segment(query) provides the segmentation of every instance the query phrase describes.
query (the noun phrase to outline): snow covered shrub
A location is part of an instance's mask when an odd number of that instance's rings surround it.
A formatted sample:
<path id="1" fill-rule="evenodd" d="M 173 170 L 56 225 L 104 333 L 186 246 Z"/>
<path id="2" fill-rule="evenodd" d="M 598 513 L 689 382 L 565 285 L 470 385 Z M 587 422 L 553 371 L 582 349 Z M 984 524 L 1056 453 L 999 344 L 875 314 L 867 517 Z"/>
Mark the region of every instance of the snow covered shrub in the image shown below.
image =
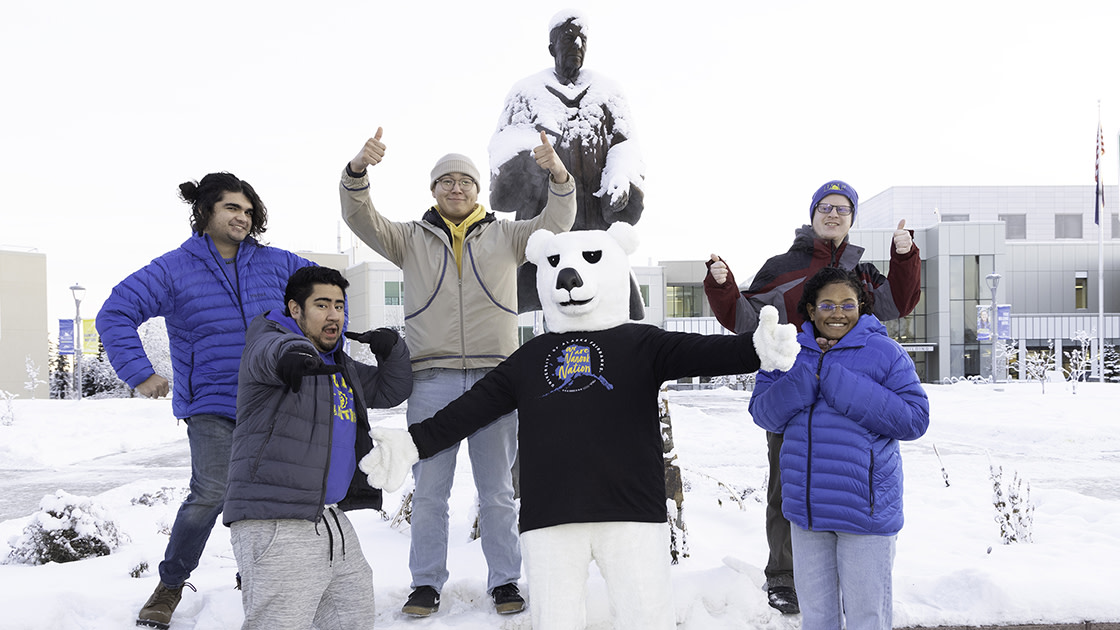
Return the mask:
<path id="1" fill-rule="evenodd" d="M 129 572 L 130 577 L 139 578 L 148 573 L 150 568 L 148 563 L 146 561 L 142 561 L 132 569 Z"/>
<path id="2" fill-rule="evenodd" d="M 1022 493 L 1023 481 L 1015 471 L 1010 484 L 1004 489 L 1002 479 L 1002 466 L 998 468 L 990 465 L 990 475 L 993 482 L 993 502 L 996 512 L 995 521 L 998 523 L 1003 544 L 1010 544 L 1014 542 L 1032 542 L 1033 534 L 1033 514 L 1035 508 L 1030 499 L 1030 484 L 1026 483 L 1026 494 Z"/>
<path id="3" fill-rule="evenodd" d="M 159 504 L 180 503 L 186 496 L 189 492 L 189 489 L 184 487 L 169 487 L 165 486 L 154 493 L 145 493 L 138 497 L 131 499 L 131 505 L 144 505 L 150 507 Z"/>
<path id="4" fill-rule="evenodd" d="M 9 426 L 13 425 L 15 420 L 15 414 L 12 402 L 16 395 L 0 389 L 0 399 L 5 403 L 0 410 L 0 425 Z"/>
<path id="5" fill-rule="evenodd" d="M 40 511 L 36 513 L 21 535 L 13 537 L 9 542 L 12 550 L 9 556 L 9 562 L 39 565 L 54 562 L 63 563 L 87 558 L 107 555 L 128 540 L 114 521 L 109 518 L 104 508 L 87 497 L 81 497 L 59 490 L 53 495 L 45 495 L 40 504 Z"/>

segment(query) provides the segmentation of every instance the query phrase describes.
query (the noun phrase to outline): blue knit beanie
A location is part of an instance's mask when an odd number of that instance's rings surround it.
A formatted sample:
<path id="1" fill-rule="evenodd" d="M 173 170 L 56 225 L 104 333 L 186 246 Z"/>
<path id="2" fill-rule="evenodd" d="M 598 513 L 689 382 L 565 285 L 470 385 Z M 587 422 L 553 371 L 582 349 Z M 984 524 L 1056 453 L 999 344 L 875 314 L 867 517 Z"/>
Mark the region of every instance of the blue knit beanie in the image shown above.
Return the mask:
<path id="1" fill-rule="evenodd" d="M 858 194 L 851 186 L 840 180 L 833 180 L 824 184 L 814 193 L 810 207 L 810 222 L 812 221 L 816 206 L 825 197 L 831 194 L 839 194 L 844 196 L 852 203 L 852 220 L 854 223 L 856 211 L 858 207 Z"/>

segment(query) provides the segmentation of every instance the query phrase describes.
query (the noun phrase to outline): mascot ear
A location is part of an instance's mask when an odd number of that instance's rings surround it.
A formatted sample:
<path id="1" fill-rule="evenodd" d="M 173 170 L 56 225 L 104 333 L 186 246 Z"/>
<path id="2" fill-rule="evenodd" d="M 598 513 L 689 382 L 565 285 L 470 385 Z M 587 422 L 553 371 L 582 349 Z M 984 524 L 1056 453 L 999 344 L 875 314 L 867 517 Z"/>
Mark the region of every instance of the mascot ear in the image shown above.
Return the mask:
<path id="1" fill-rule="evenodd" d="M 640 288 L 635 275 L 631 270 L 630 279 L 630 286 L 629 317 L 632 321 L 639 321 L 644 319 L 645 312 L 644 309 L 644 303 Z"/>
<path id="2" fill-rule="evenodd" d="M 546 229 L 539 229 L 531 234 L 527 242 L 525 251 L 526 259 L 530 262 L 539 266 L 545 255 L 544 251 L 555 235 Z"/>
<path id="3" fill-rule="evenodd" d="M 636 252 L 640 241 L 637 229 L 633 226 L 624 222 L 615 222 L 609 226 L 607 233 L 619 243 L 623 251 L 628 255 L 630 255 Z"/>

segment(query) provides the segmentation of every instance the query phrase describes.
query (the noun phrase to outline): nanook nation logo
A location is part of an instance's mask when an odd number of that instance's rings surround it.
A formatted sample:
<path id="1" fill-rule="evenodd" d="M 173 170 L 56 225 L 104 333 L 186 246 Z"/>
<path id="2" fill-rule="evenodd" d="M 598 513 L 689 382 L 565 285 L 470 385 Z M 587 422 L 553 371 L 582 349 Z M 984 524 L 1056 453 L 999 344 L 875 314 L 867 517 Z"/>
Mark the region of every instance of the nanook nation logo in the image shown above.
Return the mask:
<path id="1" fill-rule="evenodd" d="M 604 370 L 604 356 L 598 345 L 588 339 L 576 339 L 558 346 L 547 354 L 545 368 L 545 380 L 551 390 L 541 398 L 561 391 L 570 393 L 582 391 L 598 383 L 611 391 L 613 387 L 601 374 Z"/>

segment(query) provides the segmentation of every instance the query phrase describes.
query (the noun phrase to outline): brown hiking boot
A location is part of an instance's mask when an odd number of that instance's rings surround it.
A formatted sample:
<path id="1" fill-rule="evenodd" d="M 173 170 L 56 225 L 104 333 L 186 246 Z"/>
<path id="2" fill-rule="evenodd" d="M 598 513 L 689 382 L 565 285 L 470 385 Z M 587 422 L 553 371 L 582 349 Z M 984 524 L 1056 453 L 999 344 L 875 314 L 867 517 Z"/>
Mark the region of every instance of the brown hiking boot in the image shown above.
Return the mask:
<path id="1" fill-rule="evenodd" d="M 183 587 L 186 586 L 197 592 L 194 586 L 186 582 L 176 588 L 169 587 L 160 582 L 141 610 L 136 621 L 136 626 L 156 628 L 166 630 L 169 626 L 172 615 L 181 599 Z"/>

